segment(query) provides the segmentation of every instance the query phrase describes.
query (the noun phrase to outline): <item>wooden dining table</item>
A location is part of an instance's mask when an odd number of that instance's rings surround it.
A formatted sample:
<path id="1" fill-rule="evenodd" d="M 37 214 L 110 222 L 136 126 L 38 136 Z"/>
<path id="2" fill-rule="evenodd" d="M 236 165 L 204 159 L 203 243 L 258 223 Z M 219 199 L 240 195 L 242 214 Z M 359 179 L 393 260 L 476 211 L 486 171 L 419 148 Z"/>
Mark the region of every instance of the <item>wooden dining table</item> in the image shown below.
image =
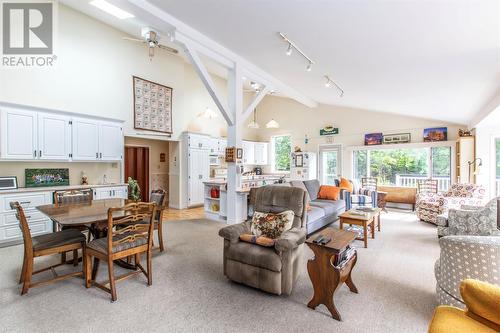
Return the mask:
<path id="1" fill-rule="evenodd" d="M 95 239 L 107 236 L 108 208 L 118 207 L 119 208 L 124 206 L 131 201 L 124 199 L 103 199 L 101 200 L 93 200 L 89 202 L 83 203 L 53 204 L 37 206 L 36 209 L 46 215 L 56 224 L 62 227 L 87 227 Z M 136 269 L 135 265 L 133 265 L 121 260 L 117 260 L 115 264 L 128 269 Z M 94 258 L 93 272 L 92 274 L 94 280 L 95 278 L 99 262 L 97 258 Z M 120 217 L 119 213 L 114 212 L 113 217 Z"/>

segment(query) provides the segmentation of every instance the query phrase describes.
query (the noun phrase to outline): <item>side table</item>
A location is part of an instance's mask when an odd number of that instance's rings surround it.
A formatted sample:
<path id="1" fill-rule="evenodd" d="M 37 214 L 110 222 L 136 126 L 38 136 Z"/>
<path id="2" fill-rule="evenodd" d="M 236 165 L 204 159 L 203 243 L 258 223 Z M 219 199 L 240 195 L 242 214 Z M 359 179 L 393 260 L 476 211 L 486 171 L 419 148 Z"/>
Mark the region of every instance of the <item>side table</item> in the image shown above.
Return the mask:
<path id="1" fill-rule="evenodd" d="M 333 265 L 334 257 L 342 252 L 356 239 L 356 234 L 352 232 L 334 229 L 329 227 L 314 235 L 307 239 L 306 243 L 314 253 L 314 258 L 308 261 L 307 266 L 308 271 L 314 290 L 314 295 L 307 305 L 310 309 L 315 309 L 318 305 L 323 304 L 327 307 L 334 319 L 341 321 L 341 316 L 335 306 L 333 298 L 336 290 L 344 283 L 348 286 L 351 292 L 358 293 L 358 289 L 352 281 L 351 272 L 357 261 L 357 252 L 352 256 L 347 263 L 338 268 Z M 320 234 L 331 239 L 329 243 L 325 245 L 317 244 L 313 242 Z"/>
<path id="2" fill-rule="evenodd" d="M 386 197 L 388 194 L 388 192 L 381 191 L 377 191 L 377 207 L 383 209 L 381 210 L 387 213 L 388 212 L 386 207 L 387 203 L 386 201 Z"/>

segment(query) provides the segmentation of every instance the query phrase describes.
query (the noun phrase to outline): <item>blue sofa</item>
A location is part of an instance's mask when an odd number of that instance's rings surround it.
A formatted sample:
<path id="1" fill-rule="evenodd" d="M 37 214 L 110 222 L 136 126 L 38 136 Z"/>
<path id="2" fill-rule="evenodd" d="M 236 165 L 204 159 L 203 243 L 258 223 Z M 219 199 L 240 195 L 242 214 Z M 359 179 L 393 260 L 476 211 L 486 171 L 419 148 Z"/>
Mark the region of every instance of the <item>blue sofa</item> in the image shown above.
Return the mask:
<path id="1" fill-rule="evenodd" d="M 318 199 L 318 195 L 320 184 L 318 180 L 297 181 L 290 181 L 290 186 L 302 188 L 307 192 L 309 197 L 310 209 L 307 213 L 307 224 L 306 222 L 307 234 L 309 235 L 322 228 L 338 220 L 339 219 L 339 215 L 346 211 L 346 202 L 350 202 L 349 197 L 349 192 L 341 189 L 341 191 L 339 200 L 334 200 Z"/>

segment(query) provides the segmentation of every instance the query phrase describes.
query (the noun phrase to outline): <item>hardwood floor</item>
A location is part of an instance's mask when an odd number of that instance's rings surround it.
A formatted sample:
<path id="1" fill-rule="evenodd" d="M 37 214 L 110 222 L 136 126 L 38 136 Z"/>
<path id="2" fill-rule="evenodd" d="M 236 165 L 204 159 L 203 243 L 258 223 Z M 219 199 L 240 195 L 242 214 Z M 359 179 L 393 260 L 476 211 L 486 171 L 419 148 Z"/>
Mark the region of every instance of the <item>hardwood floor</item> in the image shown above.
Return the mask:
<path id="1" fill-rule="evenodd" d="M 180 209 L 174 209 L 170 208 L 165 210 L 163 214 L 163 222 L 167 221 L 176 220 L 201 219 L 200 218 L 205 218 L 204 208 L 202 207 L 195 207 L 197 208 L 184 209 L 178 210 Z"/>

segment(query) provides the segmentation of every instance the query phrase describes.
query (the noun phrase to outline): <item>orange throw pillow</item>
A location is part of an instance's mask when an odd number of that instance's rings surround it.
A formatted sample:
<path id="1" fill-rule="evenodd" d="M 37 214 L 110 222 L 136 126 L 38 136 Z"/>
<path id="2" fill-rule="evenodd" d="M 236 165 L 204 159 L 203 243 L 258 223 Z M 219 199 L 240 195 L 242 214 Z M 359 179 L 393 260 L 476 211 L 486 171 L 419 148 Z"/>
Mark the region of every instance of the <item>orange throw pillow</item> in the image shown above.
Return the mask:
<path id="1" fill-rule="evenodd" d="M 340 181 L 339 188 L 347 190 L 347 191 L 352 193 L 353 191 L 353 184 L 348 180 L 344 178 L 341 178 Z"/>
<path id="2" fill-rule="evenodd" d="M 341 188 L 333 186 L 325 185 L 321 185 L 320 188 L 318 195 L 318 198 L 323 199 L 333 200 L 337 200 L 339 199 L 340 189 Z"/>

